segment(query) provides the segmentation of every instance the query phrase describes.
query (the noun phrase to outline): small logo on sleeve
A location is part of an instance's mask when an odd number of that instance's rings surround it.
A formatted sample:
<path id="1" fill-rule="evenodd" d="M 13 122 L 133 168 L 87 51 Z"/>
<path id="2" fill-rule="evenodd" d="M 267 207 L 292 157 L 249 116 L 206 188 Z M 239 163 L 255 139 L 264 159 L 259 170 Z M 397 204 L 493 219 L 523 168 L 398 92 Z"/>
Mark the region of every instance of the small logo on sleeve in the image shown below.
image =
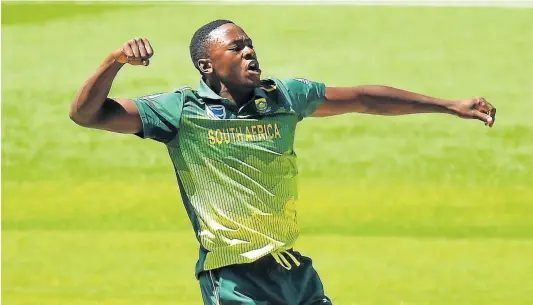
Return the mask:
<path id="1" fill-rule="evenodd" d="M 146 95 L 139 97 L 142 99 L 151 100 L 155 99 L 160 96 L 164 94 L 165 93 L 155 93 L 153 94 Z"/>
<path id="2" fill-rule="evenodd" d="M 295 80 L 302 83 L 306 85 L 310 85 L 310 81 L 306 79 L 302 78 L 294 78 Z"/>

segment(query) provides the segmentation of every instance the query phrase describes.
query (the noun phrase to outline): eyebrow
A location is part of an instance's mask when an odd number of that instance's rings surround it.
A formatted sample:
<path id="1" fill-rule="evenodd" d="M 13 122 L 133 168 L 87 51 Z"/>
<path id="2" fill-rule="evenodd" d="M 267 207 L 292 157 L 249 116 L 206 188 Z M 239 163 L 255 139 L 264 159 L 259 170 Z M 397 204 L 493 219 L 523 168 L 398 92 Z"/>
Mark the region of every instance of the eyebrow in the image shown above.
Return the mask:
<path id="1" fill-rule="evenodd" d="M 252 39 L 248 38 L 246 38 L 242 37 L 244 38 L 239 38 L 234 40 L 230 42 L 229 43 L 228 45 L 236 44 L 239 43 L 252 42 Z"/>

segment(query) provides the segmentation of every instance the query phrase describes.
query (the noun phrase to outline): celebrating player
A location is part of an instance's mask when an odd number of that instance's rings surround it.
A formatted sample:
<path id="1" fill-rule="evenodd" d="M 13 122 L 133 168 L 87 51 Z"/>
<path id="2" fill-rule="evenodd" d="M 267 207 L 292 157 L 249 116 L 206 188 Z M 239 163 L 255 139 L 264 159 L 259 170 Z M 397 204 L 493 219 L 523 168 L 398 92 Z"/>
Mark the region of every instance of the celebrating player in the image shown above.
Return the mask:
<path id="1" fill-rule="evenodd" d="M 354 112 L 384 115 L 399 115 L 417 113 L 446 113 L 469 119 L 478 119 L 491 128 L 495 120 L 496 109 L 481 97 L 454 101 L 434 98 L 385 86 L 331 87 L 319 82 L 299 78 L 285 79 L 262 79 L 260 65 L 250 37 L 238 26 L 229 20 L 216 20 L 201 27 L 193 35 L 190 46 L 191 60 L 201 76 L 198 88 L 184 87 L 168 92 L 128 99 L 108 97 L 114 78 L 125 64 L 147 66 L 154 52 L 149 41 L 144 38 L 130 40 L 111 53 L 81 88 L 71 106 L 70 118 L 81 126 L 150 138 L 166 145 L 174 167 L 182 199 L 198 240 L 200 249 L 196 272 L 205 304 L 292 304 L 297 305 L 332 304 L 324 291 L 322 283 L 309 258 L 293 250 L 293 246 L 299 235 L 296 213 L 297 187 L 297 160 L 293 147 L 297 123 L 308 117 L 322 117 Z"/>

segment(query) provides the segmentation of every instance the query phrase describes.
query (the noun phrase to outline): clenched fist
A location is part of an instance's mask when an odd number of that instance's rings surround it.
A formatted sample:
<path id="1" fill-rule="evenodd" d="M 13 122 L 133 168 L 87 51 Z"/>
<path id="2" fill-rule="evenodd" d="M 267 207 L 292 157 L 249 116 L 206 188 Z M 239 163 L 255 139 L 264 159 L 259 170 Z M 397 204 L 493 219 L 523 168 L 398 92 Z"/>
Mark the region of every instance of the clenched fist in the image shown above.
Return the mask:
<path id="1" fill-rule="evenodd" d="M 123 64 L 127 63 L 133 65 L 140 65 L 149 66 L 149 59 L 153 56 L 154 52 L 147 38 L 135 38 L 124 43 L 121 47 L 113 52 L 113 56 L 117 62 Z"/>

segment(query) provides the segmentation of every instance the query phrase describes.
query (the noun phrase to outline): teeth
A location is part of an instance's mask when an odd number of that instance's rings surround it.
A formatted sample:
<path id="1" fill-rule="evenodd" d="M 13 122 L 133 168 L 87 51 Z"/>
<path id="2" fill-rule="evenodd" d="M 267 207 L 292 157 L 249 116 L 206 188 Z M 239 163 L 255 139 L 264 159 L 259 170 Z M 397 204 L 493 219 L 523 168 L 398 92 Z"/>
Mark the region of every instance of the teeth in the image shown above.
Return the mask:
<path id="1" fill-rule="evenodd" d="M 251 71 L 257 72 L 261 71 L 259 69 L 259 64 L 255 61 L 251 62 L 250 62 L 247 68 L 247 69 Z"/>

